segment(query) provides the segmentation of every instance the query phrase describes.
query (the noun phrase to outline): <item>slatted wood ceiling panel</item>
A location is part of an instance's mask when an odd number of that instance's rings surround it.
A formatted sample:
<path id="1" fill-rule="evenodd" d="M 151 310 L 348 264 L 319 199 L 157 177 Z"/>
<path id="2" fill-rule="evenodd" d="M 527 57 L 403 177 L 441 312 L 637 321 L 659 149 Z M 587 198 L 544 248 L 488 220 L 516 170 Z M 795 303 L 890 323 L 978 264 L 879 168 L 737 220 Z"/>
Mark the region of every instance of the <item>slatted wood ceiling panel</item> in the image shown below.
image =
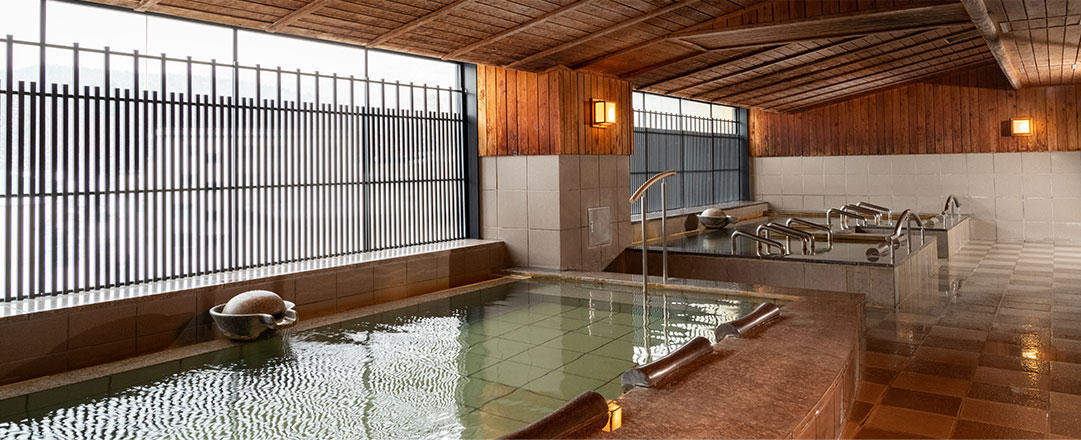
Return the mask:
<path id="1" fill-rule="evenodd" d="M 672 35 L 697 31 L 785 25 L 801 20 L 835 19 L 933 5 L 960 6 L 953 1 L 933 0 L 160 0 L 149 8 L 154 12 L 262 30 L 315 1 L 320 6 L 279 29 L 283 33 L 330 40 L 541 73 L 557 66 L 582 69 L 629 80 L 635 88 L 736 105 L 786 111 L 792 111 L 888 87 L 991 58 L 980 37 L 947 43 L 942 38 L 973 29 L 966 15 L 955 28 L 881 32 L 858 36 L 813 38 L 755 47 L 711 50 Z M 1025 29 L 1030 34 L 1052 39 L 1046 46 L 1028 50 L 1028 65 L 1035 65 L 1033 79 L 1044 74 L 1037 63 L 1074 60 L 1081 30 L 1065 24 L 1060 28 Z M 986 0 L 992 13 L 1013 11 L 1010 19 L 1027 20 L 1017 26 L 1040 26 L 1032 18 L 1074 13 L 1080 0 L 1028 0 L 1021 15 L 1015 12 L 1017 0 Z M 1081 81 L 1074 72 L 1048 71 L 1048 80 Z M 141 0 L 90 0 L 135 9 Z M 819 87 L 830 87 L 828 99 L 810 92 Z M 1043 6 L 1043 15 L 1030 11 L 1029 3 Z M 821 26 L 823 32 L 834 32 L 838 26 Z"/>
<path id="2" fill-rule="evenodd" d="M 936 78 L 793 114 L 754 110 L 750 112 L 750 143 L 752 156 L 797 156 L 968 153 L 1081 150 L 1081 117 L 1079 111 L 1081 85 L 1066 85 L 1013 90 L 995 65 L 961 71 Z M 1035 124 L 1035 136 L 1013 137 L 1004 134 L 1005 124 L 1012 117 L 1032 117 Z"/>

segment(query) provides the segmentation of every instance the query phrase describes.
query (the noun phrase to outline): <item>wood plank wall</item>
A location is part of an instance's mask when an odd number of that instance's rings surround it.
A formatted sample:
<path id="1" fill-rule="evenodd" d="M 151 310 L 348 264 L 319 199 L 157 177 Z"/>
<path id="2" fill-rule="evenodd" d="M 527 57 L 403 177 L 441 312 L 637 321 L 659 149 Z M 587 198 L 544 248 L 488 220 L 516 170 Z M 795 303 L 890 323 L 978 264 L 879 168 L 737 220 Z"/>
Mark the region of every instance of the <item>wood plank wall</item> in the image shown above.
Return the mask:
<path id="1" fill-rule="evenodd" d="M 750 111 L 750 147 L 752 157 L 805 156 L 972 153 L 1081 150 L 1081 119 L 1079 113 L 1081 85 L 1069 85 L 1012 90 L 996 65 L 991 65 L 958 72 L 861 97 L 793 114 L 754 110 Z M 1011 137 L 1006 130 L 1008 119 L 1016 117 L 1031 117 L 1035 125 L 1035 136 Z"/>
<path id="2" fill-rule="evenodd" d="M 526 155 L 631 155 L 633 148 L 633 115 L 630 84 L 626 81 L 585 72 L 559 68 L 539 74 L 478 64 L 478 106 L 479 156 Z M 616 125 L 606 128 L 595 128 L 588 125 L 590 117 L 590 103 L 592 99 L 602 99 L 615 102 L 618 112 Z"/>

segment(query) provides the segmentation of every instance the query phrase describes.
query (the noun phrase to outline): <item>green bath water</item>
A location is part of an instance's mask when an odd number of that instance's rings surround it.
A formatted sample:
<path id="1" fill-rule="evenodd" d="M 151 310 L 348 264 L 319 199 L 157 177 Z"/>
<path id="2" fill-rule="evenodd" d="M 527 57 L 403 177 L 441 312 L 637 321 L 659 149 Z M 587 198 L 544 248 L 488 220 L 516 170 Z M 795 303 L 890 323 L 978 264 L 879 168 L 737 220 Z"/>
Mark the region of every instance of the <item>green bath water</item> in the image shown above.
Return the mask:
<path id="1" fill-rule="evenodd" d="M 0 402 L 0 438 L 188 438 L 196 439 L 478 438 L 502 436 L 544 416 L 584 391 L 595 390 L 610 399 L 620 396 L 620 377 L 627 368 L 659 358 L 696 336 L 712 337 L 714 326 L 752 311 L 755 302 L 716 295 L 651 292 L 647 301 L 636 288 L 531 280 L 516 282 L 310 330 L 294 332 L 216 352 L 97 379 Z"/>

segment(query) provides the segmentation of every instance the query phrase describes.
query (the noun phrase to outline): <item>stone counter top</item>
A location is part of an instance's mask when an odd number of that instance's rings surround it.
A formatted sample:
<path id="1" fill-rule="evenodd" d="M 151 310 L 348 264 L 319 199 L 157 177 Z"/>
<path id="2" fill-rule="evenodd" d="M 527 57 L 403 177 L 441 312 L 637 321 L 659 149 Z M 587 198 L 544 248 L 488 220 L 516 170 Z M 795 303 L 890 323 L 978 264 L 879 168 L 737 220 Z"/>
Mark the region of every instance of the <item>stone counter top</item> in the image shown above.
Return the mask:
<path id="1" fill-rule="evenodd" d="M 717 282 L 671 279 L 665 288 L 712 289 L 740 291 L 756 296 L 782 296 L 796 299 L 782 307 L 782 319 L 755 335 L 744 339 L 727 339 L 713 345 L 715 355 L 667 386 L 655 389 L 637 388 L 617 399 L 622 408 L 622 427 L 614 432 L 597 432 L 594 439 L 666 438 L 835 438 L 839 436 L 842 417 L 852 400 L 856 378 L 859 343 L 862 332 L 864 299 L 862 295 Z M 559 275 L 588 279 L 611 279 L 615 273 L 563 272 Z M 815 422 L 816 417 L 835 423 Z M 625 275 L 627 281 L 642 277 Z M 522 269 L 515 272 L 537 272 Z"/>

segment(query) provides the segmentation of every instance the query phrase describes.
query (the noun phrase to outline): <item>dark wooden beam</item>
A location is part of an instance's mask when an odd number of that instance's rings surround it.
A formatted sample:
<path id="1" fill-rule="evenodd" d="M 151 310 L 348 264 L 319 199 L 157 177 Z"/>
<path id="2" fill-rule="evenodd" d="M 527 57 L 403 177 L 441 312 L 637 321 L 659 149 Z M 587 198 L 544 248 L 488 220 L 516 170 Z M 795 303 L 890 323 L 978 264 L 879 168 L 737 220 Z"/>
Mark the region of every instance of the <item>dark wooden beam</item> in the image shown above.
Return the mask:
<path id="1" fill-rule="evenodd" d="M 709 80 L 701 81 L 690 85 L 667 91 L 667 93 L 681 93 L 689 90 L 706 86 L 717 86 L 714 88 L 724 85 L 737 83 L 755 77 L 758 73 L 784 63 L 798 63 L 797 66 L 802 66 L 804 57 L 810 57 L 819 52 L 858 40 L 860 38 L 850 38 L 835 42 L 810 48 L 793 55 L 778 58 L 766 63 L 751 66 L 736 72 L 728 73 Z M 815 62 L 818 60 L 808 60 L 808 62 Z"/>
<path id="2" fill-rule="evenodd" d="M 436 10 L 416 19 L 376 38 L 369 42 L 366 46 L 373 47 L 377 47 L 393 39 L 401 36 L 430 22 L 445 16 L 462 5 L 473 0 L 456 0 Z"/>
<path id="3" fill-rule="evenodd" d="M 671 4 L 640 15 L 599 31 L 593 33 L 536 53 L 509 64 L 503 67 L 510 68 L 517 68 L 523 65 L 536 60 L 577 46 L 627 28 L 642 22 L 673 11 L 700 1 L 701 0 L 680 0 Z"/>
<path id="4" fill-rule="evenodd" d="M 961 4 L 949 3 L 938 5 L 881 9 L 786 20 L 761 24 L 715 29 L 689 31 L 673 33 L 672 37 L 693 42 L 710 49 L 738 48 L 768 44 L 781 44 L 818 39 L 841 38 L 893 31 L 909 31 L 951 26 L 971 21 Z"/>
<path id="5" fill-rule="evenodd" d="M 983 0 L 962 0 L 961 2 L 978 30 L 984 38 L 990 50 L 1013 89 L 1020 89 L 1022 85 L 1018 68 L 1012 57 L 1010 52 L 1006 50 L 999 35 L 998 29 L 990 17 L 986 6 Z"/>
<path id="6" fill-rule="evenodd" d="M 648 89 L 655 86 L 702 72 L 717 69 L 745 59 L 755 57 L 769 53 L 777 48 L 772 47 L 767 49 L 741 53 L 736 56 L 726 58 L 722 60 L 700 68 L 687 72 L 682 73 L 675 76 L 665 78 L 637 87 L 639 89 Z"/>
<path id="7" fill-rule="evenodd" d="M 279 19 L 265 28 L 267 32 L 278 32 L 300 19 L 326 6 L 331 0 L 312 0 L 311 2 Z"/>
<path id="8" fill-rule="evenodd" d="M 905 52 L 904 57 L 921 55 L 941 48 L 941 38 L 935 37 L 916 44 L 909 43 L 903 44 L 898 48 L 891 50 L 889 46 L 919 35 L 910 34 L 865 48 L 836 55 L 771 76 L 777 79 L 765 84 L 756 84 L 749 88 L 741 87 L 736 91 L 725 90 L 721 96 L 716 95 L 719 89 L 694 95 L 699 98 L 708 96 L 712 99 L 742 101 L 753 100 L 764 95 L 775 94 L 778 88 L 790 90 L 819 80 L 821 75 L 828 75 L 834 77 L 852 72 L 848 68 L 871 68 L 887 64 L 898 58 L 889 58 Z M 873 55 L 854 59 L 837 64 L 828 64 L 834 61 L 859 53 L 869 52 Z"/>
<path id="9" fill-rule="evenodd" d="M 135 11 L 143 12 L 147 11 L 157 5 L 162 0 L 140 0 L 138 4 L 134 8 Z"/>
<path id="10" fill-rule="evenodd" d="M 522 24 L 508 29 L 471 44 L 458 48 L 440 57 L 445 60 L 450 59 L 456 59 L 463 55 L 506 38 L 517 34 L 532 28 L 554 18 L 581 8 L 598 0 L 580 0 L 544 14 L 528 21 Z"/>
<path id="11" fill-rule="evenodd" d="M 689 45 L 693 45 L 698 48 L 702 52 L 708 50 L 702 46 L 682 40 L 672 39 L 669 34 L 640 43 L 633 44 L 616 51 L 588 60 L 573 67 L 575 69 L 587 69 L 593 65 L 637 51 L 649 48 L 666 41 L 678 44 Z M 732 11 L 704 22 L 686 27 L 680 31 L 687 31 L 706 28 L 713 25 L 723 23 L 730 19 L 768 6 L 772 6 L 772 2 L 768 1 L 763 1 L 762 3 Z"/>

